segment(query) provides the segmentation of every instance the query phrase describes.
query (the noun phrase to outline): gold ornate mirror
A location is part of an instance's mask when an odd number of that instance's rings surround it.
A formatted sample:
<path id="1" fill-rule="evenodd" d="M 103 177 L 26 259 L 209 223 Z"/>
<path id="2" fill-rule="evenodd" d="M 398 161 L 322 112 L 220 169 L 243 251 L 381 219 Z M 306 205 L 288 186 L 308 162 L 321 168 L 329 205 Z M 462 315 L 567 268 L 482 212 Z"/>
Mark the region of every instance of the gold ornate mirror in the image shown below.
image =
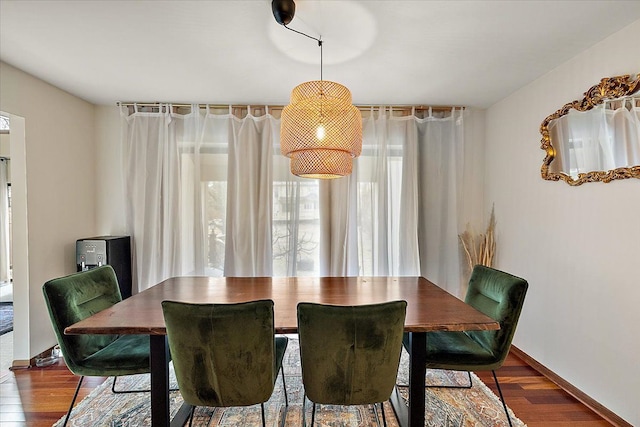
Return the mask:
<path id="1" fill-rule="evenodd" d="M 609 182 L 615 179 L 640 178 L 640 74 L 634 79 L 627 75 L 604 78 L 586 92 L 583 99 L 568 103 L 545 119 L 539 128 L 542 135 L 541 147 L 546 153 L 541 170 L 542 179 L 557 181 L 562 180 L 570 185 L 575 186 L 588 182 Z"/>

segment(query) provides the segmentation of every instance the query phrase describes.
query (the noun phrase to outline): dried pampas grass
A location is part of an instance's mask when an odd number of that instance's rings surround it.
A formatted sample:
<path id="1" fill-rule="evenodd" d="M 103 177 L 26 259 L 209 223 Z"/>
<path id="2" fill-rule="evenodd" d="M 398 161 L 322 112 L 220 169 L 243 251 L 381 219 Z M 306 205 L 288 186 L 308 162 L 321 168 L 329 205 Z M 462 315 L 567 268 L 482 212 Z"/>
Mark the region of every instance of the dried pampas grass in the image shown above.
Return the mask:
<path id="1" fill-rule="evenodd" d="M 459 237 L 463 248 L 467 258 L 469 270 L 470 272 L 475 265 L 479 264 L 492 267 L 496 248 L 495 233 L 496 222 L 494 212 L 494 208 L 492 208 L 490 219 L 485 234 L 476 235 L 468 223 L 467 228 Z"/>

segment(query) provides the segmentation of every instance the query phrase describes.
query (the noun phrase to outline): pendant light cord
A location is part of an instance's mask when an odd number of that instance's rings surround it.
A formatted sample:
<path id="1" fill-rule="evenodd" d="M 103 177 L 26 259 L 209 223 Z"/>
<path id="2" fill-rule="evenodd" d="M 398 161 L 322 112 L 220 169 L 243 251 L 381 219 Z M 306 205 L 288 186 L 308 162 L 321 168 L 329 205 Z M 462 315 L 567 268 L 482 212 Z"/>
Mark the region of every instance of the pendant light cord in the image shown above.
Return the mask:
<path id="1" fill-rule="evenodd" d="M 314 37 L 297 30 L 291 28 L 284 24 L 282 24 L 285 28 L 296 33 L 297 33 L 314 40 L 318 42 L 318 46 L 320 47 L 320 63 L 321 67 L 320 74 L 320 79 L 322 82 L 323 78 L 323 42 L 320 36 L 320 38 L 316 38 Z"/>

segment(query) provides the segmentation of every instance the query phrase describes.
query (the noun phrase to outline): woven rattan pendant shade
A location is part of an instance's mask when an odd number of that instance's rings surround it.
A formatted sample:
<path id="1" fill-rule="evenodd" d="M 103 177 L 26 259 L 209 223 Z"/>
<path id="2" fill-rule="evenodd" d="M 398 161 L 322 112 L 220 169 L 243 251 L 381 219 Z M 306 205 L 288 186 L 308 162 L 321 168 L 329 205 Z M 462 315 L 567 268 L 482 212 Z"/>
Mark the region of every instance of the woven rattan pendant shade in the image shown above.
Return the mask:
<path id="1" fill-rule="evenodd" d="M 352 159 L 360 155 L 362 146 L 362 121 L 360 111 L 352 105 L 351 94 L 348 88 L 335 82 L 320 80 L 303 83 L 293 89 L 290 102 L 283 110 L 281 118 L 281 153 L 291 159 L 291 171 L 294 175 L 310 178 L 330 179 L 349 175 L 352 171 Z"/>

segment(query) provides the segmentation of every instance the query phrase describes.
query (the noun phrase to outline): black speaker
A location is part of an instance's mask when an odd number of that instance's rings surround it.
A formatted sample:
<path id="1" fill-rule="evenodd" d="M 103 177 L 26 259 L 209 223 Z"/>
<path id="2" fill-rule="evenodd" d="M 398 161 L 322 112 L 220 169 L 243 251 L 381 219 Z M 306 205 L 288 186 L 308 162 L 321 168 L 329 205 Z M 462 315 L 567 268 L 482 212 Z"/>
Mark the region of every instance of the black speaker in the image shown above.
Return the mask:
<path id="1" fill-rule="evenodd" d="M 132 294 L 131 242 L 129 236 L 99 236 L 90 238 L 78 239 L 76 242 L 76 255 L 77 271 L 85 271 L 106 264 L 111 265 L 115 272 L 119 285 L 122 298 L 129 298 Z"/>

